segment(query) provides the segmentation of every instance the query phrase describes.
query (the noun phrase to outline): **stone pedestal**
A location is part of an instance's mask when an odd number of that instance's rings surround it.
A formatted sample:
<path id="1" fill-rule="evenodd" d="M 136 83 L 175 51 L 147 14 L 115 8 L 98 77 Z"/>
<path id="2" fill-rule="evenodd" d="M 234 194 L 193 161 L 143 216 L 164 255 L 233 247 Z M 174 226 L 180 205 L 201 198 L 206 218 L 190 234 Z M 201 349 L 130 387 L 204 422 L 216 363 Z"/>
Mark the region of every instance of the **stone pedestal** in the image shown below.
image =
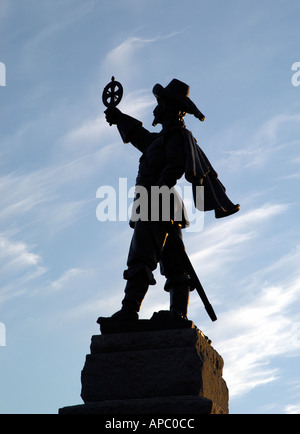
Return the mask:
<path id="1" fill-rule="evenodd" d="M 225 382 L 222 377 L 223 361 L 221 357 L 213 348 L 209 340 L 191 323 L 188 328 L 180 329 L 134 331 L 122 333 L 118 332 L 110 332 L 97 336 L 92 336 L 91 349 L 91 354 L 87 355 L 85 365 L 82 371 L 82 398 L 85 404 L 61 409 L 59 414 L 218 414 L 228 414 L 228 390 Z"/>

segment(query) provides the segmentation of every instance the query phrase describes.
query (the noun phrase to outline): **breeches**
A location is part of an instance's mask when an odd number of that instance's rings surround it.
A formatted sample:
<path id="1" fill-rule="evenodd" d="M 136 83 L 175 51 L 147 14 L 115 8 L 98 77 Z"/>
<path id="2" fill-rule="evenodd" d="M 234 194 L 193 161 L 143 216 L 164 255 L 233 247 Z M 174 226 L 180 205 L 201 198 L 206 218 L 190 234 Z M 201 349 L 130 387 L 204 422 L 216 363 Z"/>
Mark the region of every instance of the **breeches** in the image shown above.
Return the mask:
<path id="1" fill-rule="evenodd" d="M 185 264 L 184 257 L 185 253 L 183 244 L 177 242 L 174 238 L 178 236 L 182 239 L 182 233 L 181 228 L 177 225 L 173 225 L 174 233 L 168 234 L 168 225 L 164 222 L 142 221 L 137 221 L 134 227 L 134 231 L 130 246 L 127 264 L 128 269 L 124 273 L 124 278 L 129 281 L 136 275 L 141 273 L 145 274 L 150 285 L 154 285 L 156 282 L 153 275 L 153 271 L 157 268 L 159 262 L 161 274 L 167 278 L 166 289 L 175 282 L 181 282 L 189 279 L 187 268 Z"/>

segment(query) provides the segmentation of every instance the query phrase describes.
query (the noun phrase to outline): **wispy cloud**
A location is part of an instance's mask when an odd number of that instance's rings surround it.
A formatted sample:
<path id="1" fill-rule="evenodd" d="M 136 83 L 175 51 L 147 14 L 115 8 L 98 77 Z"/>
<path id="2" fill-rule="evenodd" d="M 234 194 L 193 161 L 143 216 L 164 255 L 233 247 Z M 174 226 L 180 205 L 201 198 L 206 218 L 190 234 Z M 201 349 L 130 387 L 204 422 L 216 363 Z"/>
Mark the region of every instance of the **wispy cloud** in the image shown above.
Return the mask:
<path id="1" fill-rule="evenodd" d="M 218 221 L 213 225 L 204 228 L 204 231 L 193 237 L 188 239 L 188 243 L 191 254 L 191 259 L 203 274 L 204 278 L 208 278 L 216 273 L 220 273 L 225 264 L 233 266 L 237 260 L 241 260 L 243 254 L 243 258 L 253 255 L 253 247 L 250 248 L 251 242 L 255 242 L 261 233 L 265 225 L 273 218 L 285 213 L 288 209 L 288 205 L 282 204 L 265 204 L 257 208 L 243 213 L 243 211 L 238 214 L 223 221 Z M 228 267 L 224 269 L 228 272 Z"/>
<path id="2" fill-rule="evenodd" d="M 88 182 L 93 175 L 98 171 L 113 154 L 113 147 L 108 146 L 91 153 L 60 164 L 55 164 L 36 170 L 27 172 L 22 170 L 12 172 L 4 176 L 0 177 L 0 203 L 1 209 L 0 222 L 7 228 L 12 228 L 16 225 L 19 229 L 23 227 L 24 221 L 24 216 L 30 216 L 32 223 L 38 220 L 45 223 L 50 221 L 57 230 L 64 227 L 84 211 L 84 207 L 93 199 L 97 187 L 96 183 L 93 191 L 90 187 L 83 198 L 79 196 L 78 192 L 73 194 L 64 194 L 71 186 L 71 192 L 75 185 L 80 184 L 84 189 L 84 182 Z"/>
<path id="3" fill-rule="evenodd" d="M 78 125 L 66 133 L 59 141 L 60 146 L 75 155 L 80 151 L 83 154 L 87 155 L 91 152 L 96 151 L 104 147 L 110 146 L 111 143 L 117 142 L 122 145 L 122 141 L 115 128 L 110 128 L 105 119 L 105 114 L 101 113 L 93 118 L 83 120 L 79 127 Z M 148 90 L 141 89 L 133 92 L 127 93 L 124 97 L 119 107 L 124 113 L 131 115 L 138 115 L 142 117 L 150 107 L 154 107 L 155 103 L 155 99 Z M 105 108 L 103 105 L 103 112 L 104 112 Z"/>
<path id="4" fill-rule="evenodd" d="M 31 282 L 45 273 L 46 269 L 40 256 L 33 251 L 33 247 L 31 247 L 22 241 L 18 241 L 16 234 L 11 232 L 9 233 L 0 233 L 0 257 L 1 261 L 0 274 L 0 303 L 16 297 L 24 293 L 28 288 L 28 283 Z"/>
<path id="5" fill-rule="evenodd" d="M 53 6 L 45 5 L 45 10 L 48 9 L 46 24 L 43 25 L 43 15 L 40 16 L 42 26 L 40 31 L 32 33 L 31 37 L 26 40 L 24 46 L 22 60 L 22 64 L 23 72 L 28 70 L 29 72 L 38 67 L 40 62 L 39 53 L 43 46 L 59 36 L 64 30 L 78 21 L 85 15 L 91 11 L 94 5 L 94 0 L 87 0 L 84 4 L 81 2 L 71 2 L 68 0 L 59 6 L 60 12 L 59 14 L 57 10 L 53 10 Z M 64 12 L 67 10 L 67 14 Z"/>
<path id="6" fill-rule="evenodd" d="M 160 39 L 157 37 L 149 39 L 145 39 L 137 37 L 130 37 L 124 41 L 110 52 L 108 54 L 106 58 L 107 65 L 116 67 L 120 65 L 129 64 L 130 66 L 130 60 L 132 60 L 132 56 L 134 55 L 141 49 L 148 45 L 158 41 Z"/>
<path id="7" fill-rule="evenodd" d="M 299 141 L 295 141 L 295 132 L 299 129 L 300 119 L 300 114 L 293 115 L 283 114 L 279 114 L 269 119 L 260 126 L 251 137 L 245 137 L 241 138 L 238 131 L 236 137 L 239 137 L 239 145 L 236 149 L 224 151 L 225 157 L 220 165 L 228 166 L 232 169 L 237 170 L 256 167 L 263 167 L 265 163 L 269 161 L 272 157 L 281 151 L 285 151 L 287 157 L 292 148 L 299 145 Z"/>
<path id="8" fill-rule="evenodd" d="M 129 37 L 116 47 L 111 50 L 107 55 L 103 65 L 103 69 L 104 75 L 109 75 L 113 71 L 118 76 L 122 77 L 126 80 L 134 80 L 141 69 L 141 66 L 137 57 L 140 52 L 155 43 L 177 36 L 181 32 L 174 32 L 167 35 L 161 35 L 150 38 L 134 37 Z"/>
<path id="9" fill-rule="evenodd" d="M 179 32 L 174 32 L 170 34 L 163 36 L 157 36 L 149 39 L 138 37 L 130 37 L 124 41 L 119 45 L 108 53 L 106 60 L 107 64 L 111 66 L 116 66 L 123 65 L 127 63 L 130 65 L 130 61 L 132 60 L 132 56 L 138 53 L 138 51 L 142 49 L 146 46 L 164 40 L 169 39 L 181 33 Z"/>
<path id="10" fill-rule="evenodd" d="M 29 266 L 36 266 L 40 260 L 39 256 L 35 254 L 30 252 L 25 244 L 21 242 L 13 241 L 1 234 L 0 239 L 0 257 L 2 262 L 0 271 L 3 273 L 11 272 L 26 268 Z"/>
<path id="11" fill-rule="evenodd" d="M 288 283 L 284 280 L 273 282 L 273 276 L 265 273 L 265 278 L 270 281 L 263 287 L 263 281 L 260 282 L 261 288 L 254 287 L 243 288 L 250 294 L 256 292 L 256 297 L 248 297 L 247 304 L 236 306 L 222 315 L 222 325 L 217 325 L 218 349 L 226 361 L 224 375 L 229 386 L 232 399 L 248 392 L 254 388 L 279 379 L 281 370 L 271 361 L 278 356 L 287 356 L 299 353 L 300 348 L 299 343 L 295 337 L 295 321 L 300 320 L 298 312 L 293 312 L 294 305 L 299 298 L 300 288 L 300 274 Z M 289 259 L 295 269 L 300 260 L 299 251 L 296 256 Z M 285 261 L 286 257 L 281 259 Z"/>
<path id="12" fill-rule="evenodd" d="M 255 241 L 272 221 L 285 213 L 290 207 L 280 204 L 266 204 L 257 209 L 252 210 L 210 228 L 203 234 L 200 252 L 190 255 L 196 269 L 201 270 L 201 276 L 209 282 L 209 286 L 212 291 L 209 296 L 218 307 L 220 314 L 219 321 L 213 325 L 208 324 L 205 329 L 206 333 L 216 337 L 215 347 L 225 359 L 225 368 L 224 375 L 229 387 L 231 398 L 240 396 L 259 386 L 278 380 L 281 374 L 278 366 L 273 362 L 276 357 L 295 355 L 300 349 L 300 342 L 295 335 L 295 324 L 300 322 L 300 315 L 295 307 L 300 295 L 300 274 L 299 270 L 300 254 L 300 246 L 282 255 L 279 250 L 269 265 L 263 260 L 261 268 L 258 258 L 258 267 L 244 275 L 239 272 L 239 264 L 247 262 L 257 254 L 265 255 L 255 250 Z M 198 307 L 191 305 L 191 315 L 197 318 Z M 278 247 L 284 238 L 284 233 L 277 239 Z M 190 246 L 201 245 L 196 239 Z"/>
<path id="13" fill-rule="evenodd" d="M 84 279 L 86 279 L 90 272 L 89 270 L 85 270 L 80 268 L 73 268 L 68 270 L 67 270 L 56 280 L 50 283 L 48 289 L 50 291 L 64 291 L 74 287 L 73 286 L 76 281 L 78 286 L 78 282 L 80 279 L 80 284 L 82 283 Z"/>

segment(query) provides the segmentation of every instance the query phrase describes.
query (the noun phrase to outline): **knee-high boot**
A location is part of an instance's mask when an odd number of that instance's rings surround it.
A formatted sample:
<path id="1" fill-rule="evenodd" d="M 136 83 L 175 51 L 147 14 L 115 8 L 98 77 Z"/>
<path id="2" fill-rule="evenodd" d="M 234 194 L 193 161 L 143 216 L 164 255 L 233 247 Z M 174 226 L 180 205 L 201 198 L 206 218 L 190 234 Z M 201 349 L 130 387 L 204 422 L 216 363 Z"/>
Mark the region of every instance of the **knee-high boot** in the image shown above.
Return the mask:
<path id="1" fill-rule="evenodd" d="M 122 302 L 122 310 L 129 313 L 134 313 L 137 319 L 139 310 L 140 312 L 141 305 L 148 290 L 149 282 L 143 279 L 137 277 L 127 281 L 125 289 L 125 296 Z"/>
<path id="2" fill-rule="evenodd" d="M 106 318 L 102 317 L 98 318 L 97 322 L 100 324 L 104 321 L 112 321 L 117 322 L 138 320 L 138 313 L 140 309 L 142 302 L 148 290 L 149 282 L 145 279 L 140 276 L 136 276 L 127 281 L 125 289 L 125 296 L 122 302 L 122 308 L 117 312 L 110 317 Z"/>
<path id="3" fill-rule="evenodd" d="M 169 288 L 170 296 L 170 310 L 173 314 L 175 318 L 179 318 L 182 319 L 187 320 L 187 315 L 189 302 L 190 288 L 189 286 L 183 286 L 177 285 Z"/>

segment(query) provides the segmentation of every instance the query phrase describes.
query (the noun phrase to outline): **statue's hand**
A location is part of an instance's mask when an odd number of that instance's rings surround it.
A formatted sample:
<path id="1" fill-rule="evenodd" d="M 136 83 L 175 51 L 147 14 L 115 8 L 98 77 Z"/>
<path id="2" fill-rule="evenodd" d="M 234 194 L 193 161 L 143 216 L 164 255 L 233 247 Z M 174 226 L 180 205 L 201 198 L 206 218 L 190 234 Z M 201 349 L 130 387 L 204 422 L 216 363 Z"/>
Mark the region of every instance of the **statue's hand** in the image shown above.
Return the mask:
<path id="1" fill-rule="evenodd" d="M 109 107 L 105 112 L 106 120 L 110 125 L 118 123 L 122 114 L 122 113 L 118 108 L 114 107 Z"/>

